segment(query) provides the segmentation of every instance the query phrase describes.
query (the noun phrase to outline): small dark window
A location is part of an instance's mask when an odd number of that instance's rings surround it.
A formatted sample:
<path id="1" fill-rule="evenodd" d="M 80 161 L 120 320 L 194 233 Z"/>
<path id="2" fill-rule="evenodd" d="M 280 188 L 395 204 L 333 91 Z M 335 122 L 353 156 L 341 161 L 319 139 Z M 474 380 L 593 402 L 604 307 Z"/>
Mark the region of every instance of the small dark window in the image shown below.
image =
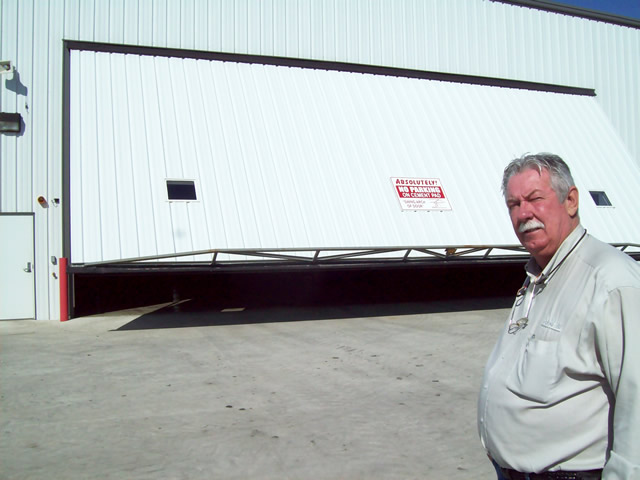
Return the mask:
<path id="1" fill-rule="evenodd" d="M 194 181 L 172 180 L 167 180 L 167 191 L 169 200 L 184 200 L 182 201 L 197 200 L 196 194 L 195 183 Z"/>
<path id="2" fill-rule="evenodd" d="M 612 205 L 605 192 L 603 191 L 590 191 L 590 194 L 597 206 L 612 206 Z"/>

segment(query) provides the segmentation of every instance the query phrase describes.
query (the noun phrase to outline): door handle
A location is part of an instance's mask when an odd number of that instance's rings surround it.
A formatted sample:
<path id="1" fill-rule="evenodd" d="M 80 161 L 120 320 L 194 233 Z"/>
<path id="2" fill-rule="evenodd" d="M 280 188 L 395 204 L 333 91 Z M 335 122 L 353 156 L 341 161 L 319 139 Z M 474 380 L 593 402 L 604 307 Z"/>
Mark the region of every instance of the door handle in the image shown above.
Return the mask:
<path id="1" fill-rule="evenodd" d="M 27 266 L 22 270 L 27 273 L 31 273 L 32 271 L 32 266 L 31 262 L 27 262 Z"/>

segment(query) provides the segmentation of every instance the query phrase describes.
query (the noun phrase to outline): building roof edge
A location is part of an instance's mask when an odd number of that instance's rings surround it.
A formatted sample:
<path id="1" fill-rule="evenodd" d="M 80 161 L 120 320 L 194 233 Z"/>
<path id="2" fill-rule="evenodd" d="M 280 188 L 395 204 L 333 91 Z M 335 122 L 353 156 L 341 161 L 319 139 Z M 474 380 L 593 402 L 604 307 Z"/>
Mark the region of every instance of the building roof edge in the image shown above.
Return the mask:
<path id="1" fill-rule="evenodd" d="M 546 0 L 489 0 L 493 2 L 503 3 L 526 7 L 583 18 L 624 26 L 632 28 L 640 29 L 640 20 L 629 17 L 568 5 Z"/>

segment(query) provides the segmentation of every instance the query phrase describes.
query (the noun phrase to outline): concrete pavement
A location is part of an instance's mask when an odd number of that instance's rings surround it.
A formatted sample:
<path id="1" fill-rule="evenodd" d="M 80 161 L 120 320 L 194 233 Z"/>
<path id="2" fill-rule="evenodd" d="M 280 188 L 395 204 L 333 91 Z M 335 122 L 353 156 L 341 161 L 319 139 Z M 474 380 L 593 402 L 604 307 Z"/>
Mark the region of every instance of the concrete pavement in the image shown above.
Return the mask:
<path id="1" fill-rule="evenodd" d="M 506 317 L 505 300 L 432 302 L 428 304 L 285 307 L 267 306 L 243 309 L 241 304 L 213 308 L 186 301 L 178 305 L 148 307 L 77 319 L 64 323 L 44 321 L 0 321 L 0 479 L 20 479 L 489 479 L 496 478 L 478 441 L 475 420 L 476 396 L 485 360 Z"/>

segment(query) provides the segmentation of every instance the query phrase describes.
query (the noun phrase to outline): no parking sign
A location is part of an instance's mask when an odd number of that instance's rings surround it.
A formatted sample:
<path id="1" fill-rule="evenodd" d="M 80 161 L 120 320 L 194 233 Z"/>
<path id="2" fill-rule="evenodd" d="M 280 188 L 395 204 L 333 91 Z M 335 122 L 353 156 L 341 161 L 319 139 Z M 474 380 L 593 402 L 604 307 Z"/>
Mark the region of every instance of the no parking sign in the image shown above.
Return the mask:
<path id="1" fill-rule="evenodd" d="M 443 211 L 452 209 L 439 179 L 435 178 L 420 178 L 392 177 L 391 180 L 401 206 L 402 210 L 409 210 L 416 211 L 420 210 L 433 211 Z"/>

